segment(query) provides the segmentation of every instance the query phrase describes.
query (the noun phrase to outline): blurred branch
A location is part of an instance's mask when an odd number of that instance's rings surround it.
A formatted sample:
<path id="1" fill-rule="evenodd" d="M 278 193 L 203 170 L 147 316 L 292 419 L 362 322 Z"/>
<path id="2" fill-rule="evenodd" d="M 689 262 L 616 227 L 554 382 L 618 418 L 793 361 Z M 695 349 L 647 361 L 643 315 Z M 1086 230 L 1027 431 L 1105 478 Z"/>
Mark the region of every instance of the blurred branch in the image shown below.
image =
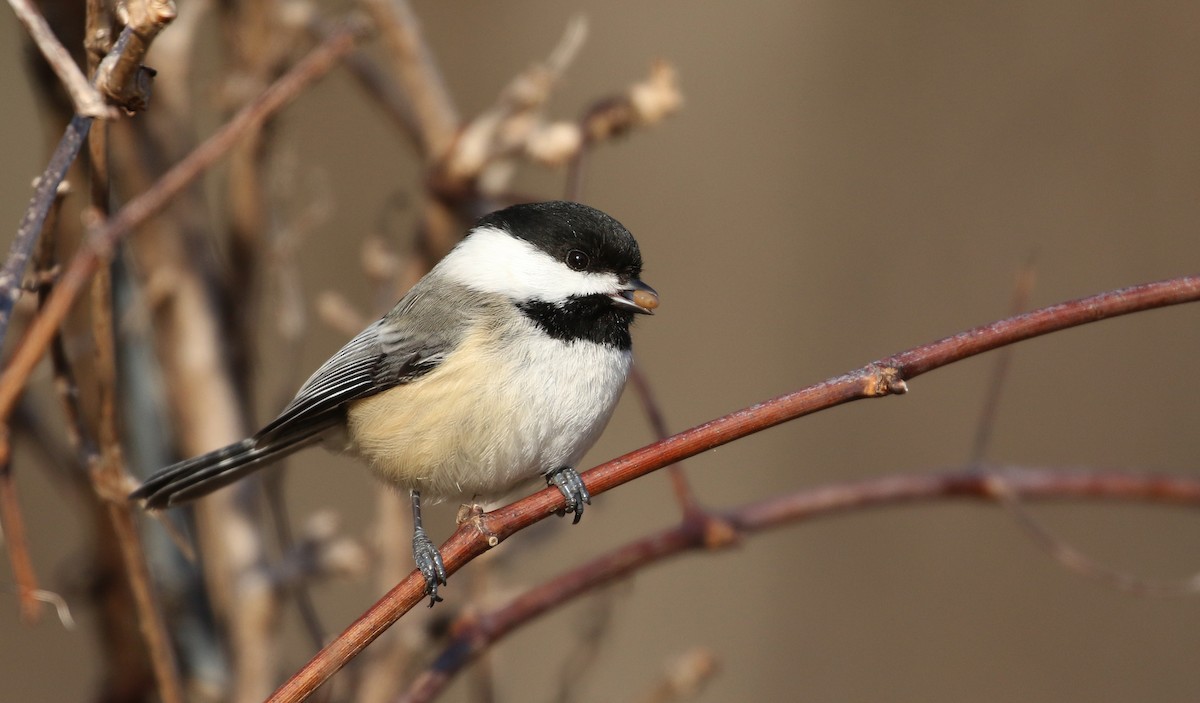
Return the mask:
<path id="1" fill-rule="evenodd" d="M 31 0 L 8 0 L 15 13 L 42 54 L 70 95 L 77 115 L 87 118 L 117 117 L 117 112 L 107 105 L 100 93 L 88 80 L 69 53 L 62 45 L 45 19 Z"/>
<path id="2" fill-rule="evenodd" d="M 176 10 L 173 0 L 128 0 L 118 3 L 116 8 L 118 19 L 126 26 L 118 41 L 118 46 L 101 61 L 96 72 L 95 83 L 99 91 L 114 103 L 131 112 L 138 112 L 145 109 L 149 100 L 151 80 L 155 74 L 153 70 L 142 65 L 142 61 L 158 33 L 176 18 Z"/>
<path id="3" fill-rule="evenodd" d="M 98 450 L 88 467 L 88 475 L 98 504 L 104 507 L 120 557 L 122 572 L 132 596 L 133 615 L 150 662 L 158 694 L 164 703 L 184 703 L 185 697 L 174 652 L 151 579 L 145 551 L 132 506 L 126 499 L 128 482 L 118 424 L 117 395 L 117 371 L 112 272 L 111 265 L 99 266 L 91 286 L 91 314 L 95 361 L 94 368 L 99 408 L 96 431 Z M 149 91 L 149 78 L 135 79 L 134 73 L 141 74 L 141 60 L 157 32 L 175 17 L 171 0 L 165 0 L 169 11 L 146 12 L 146 5 L 159 0 L 131 0 L 118 6 L 126 26 L 112 51 L 100 61 L 99 66 L 90 65 L 103 92 L 130 111 L 145 109 Z M 90 131 L 88 164 L 91 206 L 85 212 L 86 219 L 102 221 L 110 215 L 111 191 L 108 147 L 109 123 L 101 123 Z M 104 5 L 98 0 L 87 2 L 88 40 L 100 41 L 99 29 L 107 24 Z M 100 58 L 100 50 L 89 52 L 89 64 Z"/>
<path id="4" fill-rule="evenodd" d="M 81 108 L 70 79 L 63 79 L 77 103 L 77 112 L 68 125 L 46 168 L 36 183 L 34 193 L 19 226 L 4 267 L 0 272 L 0 343 L 5 339 L 12 308 L 21 293 L 20 285 L 24 270 L 49 210 L 53 205 L 56 189 L 77 156 L 89 131 L 93 117 L 109 115 L 92 109 L 87 105 Z M 127 26 L 101 64 L 124 65 L 131 61 L 140 64 L 140 57 L 148 47 L 149 39 L 134 39 L 135 27 Z M 78 75 L 91 93 L 96 93 L 51 32 L 50 37 L 62 56 L 47 54 L 47 59 L 58 72 L 62 60 L 70 65 L 70 75 Z M 37 25 L 49 33 L 50 29 L 28 0 L 10 0 L 20 17 L 24 7 L 35 14 Z M 127 78 L 118 74 L 109 76 L 100 71 L 97 80 L 106 88 L 114 85 L 116 80 Z M 146 29 L 150 37 L 174 17 L 161 14 L 150 18 L 162 23 Z M 138 86 L 138 93 L 121 86 L 120 91 L 143 97 L 139 107 L 144 107 L 144 90 L 148 92 L 148 85 L 143 80 Z M 0 417 L 7 417 L 11 410 L 11 400 L 7 400 Z M 31 26 L 30 31 L 36 42 L 39 36 Z M 146 0 L 157 4 L 162 0 Z M 94 98 L 103 102 L 97 93 Z"/>
<path id="5" fill-rule="evenodd" d="M 0 458 L 0 538 L 5 544 L 15 583 L 22 619 L 27 623 L 35 623 L 40 617 L 42 601 L 35 596 L 39 591 L 37 578 L 29 552 L 24 520 L 21 510 L 16 486 L 12 476 L 8 442 L 3 443 L 4 454 Z"/>
<path id="6" fill-rule="evenodd" d="M 370 98 L 377 102 L 384 112 L 403 133 L 410 138 L 411 143 L 419 148 L 418 128 L 412 106 L 407 96 L 390 76 L 362 49 L 356 49 L 344 57 L 343 64 Z M 307 7 L 305 27 L 315 40 L 322 41 L 334 30 L 334 25 L 318 16 L 313 8 Z"/>
<path id="7" fill-rule="evenodd" d="M 1069 571 L 1103 583 L 1118 590 L 1143 595 L 1174 595 L 1200 592 L 1200 574 L 1181 579 L 1151 579 L 1112 568 L 1098 562 L 1060 537 L 1033 514 L 1024 504 L 1020 494 L 1009 486 L 1002 475 L 997 475 L 995 488 L 998 500 L 1017 522 L 1049 556 Z M 977 429 L 971 455 L 971 465 L 982 462 L 993 431 L 1003 389 L 1015 347 L 1006 347 L 998 352 Z M 1035 280 L 1035 269 L 1032 256 L 1018 272 L 1010 308 L 1014 315 L 1025 309 L 1032 294 Z"/>
<path id="8" fill-rule="evenodd" d="M 42 599 L 35 597 L 39 591 L 36 576 L 28 550 L 25 527 L 16 486 L 11 472 L 11 437 L 6 434 L 0 441 L 0 529 L 0 533 L 4 538 L 16 586 L 16 590 L 21 607 L 22 618 L 28 623 L 36 622 L 40 616 Z M 51 234 L 55 228 L 62 201 L 69 189 L 64 182 L 59 182 L 42 228 Z M 43 245 L 39 248 L 35 270 L 36 288 L 40 291 L 52 284 L 53 276 L 49 273 L 50 267 L 41 261 L 44 248 L 51 235 L 47 234 L 37 240 Z"/>
<path id="9" fill-rule="evenodd" d="M 559 43 L 545 60 L 532 65 L 512 79 L 496 99 L 495 104 L 482 112 L 464 126 L 451 151 L 442 163 L 438 179 L 445 183 L 444 187 L 452 191 L 483 176 L 487 168 L 523 152 L 525 146 L 540 127 L 542 110 L 559 80 L 582 46 L 587 34 L 586 20 L 577 16 L 569 22 Z M 507 182 L 509 166 L 500 179 Z"/>
<path id="10" fill-rule="evenodd" d="M 363 5 L 375 21 L 390 56 L 397 79 L 409 101 L 416 119 L 412 124 L 415 128 L 415 134 L 410 134 L 426 160 L 440 159 L 450 146 L 459 123 L 456 109 L 421 31 L 419 23 L 407 0 L 362 0 Z"/>
<path id="11" fill-rule="evenodd" d="M 635 364 L 631 371 L 630 377 L 642 403 L 643 409 L 654 433 L 659 440 L 667 439 L 669 433 L 663 413 L 649 381 L 639 367 Z M 685 517 L 703 514 L 703 509 L 698 502 L 685 473 L 681 462 L 668 466 L 667 470 L 676 499 L 680 506 Z"/>
<path id="12" fill-rule="evenodd" d="M 0 534 L 4 539 L 14 577 L 22 617 L 26 623 L 36 622 L 40 616 L 42 600 L 34 595 L 39 592 L 37 578 L 28 549 L 25 526 L 16 485 L 13 479 L 11 467 L 11 437 L 6 428 L 0 428 L 4 434 L 0 438 Z M 38 244 L 35 259 L 35 287 L 40 296 L 53 282 L 52 265 L 47 257 L 63 200 L 70 188 L 59 177 L 37 229 L 19 235 L 0 278 L 7 283 L 11 276 L 15 281 L 14 293 L 21 290 L 21 278 L 28 260 L 34 253 L 34 245 Z M 10 306 L 1 316 L 0 335 L 11 311 Z M 6 296 L 3 300 L 11 306 L 15 299 Z M 25 246 L 31 249 L 21 251 Z"/>
<path id="13" fill-rule="evenodd" d="M 1119 590 L 1145 595 L 1184 594 L 1200 591 L 1200 574 L 1177 580 L 1161 580 L 1145 578 L 1110 568 L 1100 564 L 1059 537 L 1032 514 L 1022 501 L 1021 496 L 1006 485 L 1002 474 L 995 477 L 997 500 L 1046 553 L 1063 567 L 1082 576 L 1099 581 Z M 976 466 L 982 463 L 993 433 L 1001 398 L 1016 347 L 1006 347 L 998 351 L 992 370 L 973 441 L 968 466 Z M 1010 314 L 1017 314 L 1026 309 L 1034 287 L 1035 273 L 1033 258 L 1029 258 L 1017 273 L 1010 305 Z"/>
<path id="14" fill-rule="evenodd" d="M 64 272 L 41 314 L 34 320 L 14 352 L 8 366 L 0 376 L 0 420 L 8 417 L 30 373 L 44 352 L 53 335 L 86 283 L 104 261 L 108 260 L 117 242 L 156 213 L 234 145 L 242 134 L 261 125 L 262 121 L 285 105 L 313 81 L 326 73 L 367 32 L 361 24 L 351 22 L 320 45 L 263 93 L 260 97 L 237 114 L 217 132 L 161 177 L 154 186 L 129 202 L 112 218 L 90 232 L 85 243 Z"/>
<path id="15" fill-rule="evenodd" d="M 1200 300 L 1200 276 L 1189 276 L 1130 287 L 1058 304 L 986 325 L 876 361 L 857 370 L 741 410 L 680 433 L 600 465 L 582 474 L 586 487 L 594 496 L 688 457 L 797 418 L 855 400 L 906 393 L 906 381 L 934 369 L 1026 339 L 1112 317 Z M 300 701 L 347 663 L 424 597 L 424 578 L 415 571 L 370 608 L 271 696 L 272 703 Z M 453 574 L 475 557 L 519 531 L 564 509 L 562 492 L 551 487 L 463 523 L 440 549 L 448 572 Z M 1182 500 L 1196 484 L 1159 478 L 1139 486 L 1122 475 L 1117 483 L 1125 489 Z M 771 507 L 756 508 L 754 518 L 769 526 Z M 697 521 L 709 535 L 712 525 L 707 521 Z"/>
<path id="16" fill-rule="evenodd" d="M 568 163 L 567 192 L 577 198 L 582 195 L 584 166 L 588 153 L 599 142 L 623 135 L 635 128 L 653 126 L 680 109 L 683 101 L 677 72 L 669 62 L 660 59 L 652 63 L 648 76 L 643 80 L 632 85 L 622 93 L 595 101 L 580 118 L 578 127 L 582 137 L 574 148 L 558 154 L 554 157 Z"/>
<path id="17" fill-rule="evenodd" d="M 160 696 L 165 703 L 182 703 L 185 699 L 169 636 L 152 586 L 140 534 L 137 528 L 133 505 L 126 500 L 129 482 L 126 475 L 116 420 L 116 365 L 111 293 L 111 278 L 107 268 L 101 268 L 93 282 L 93 321 L 97 358 L 97 380 L 100 387 L 99 454 L 90 468 L 89 474 L 98 499 L 105 506 L 124 564 L 124 572 L 133 595 L 137 619 L 151 662 Z"/>
<path id="18" fill-rule="evenodd" d="M 969 456 L 969 463 L 974 464 L 983 461 L 990 444 L 996 421 L 1001 397 L 1010 368 L 1015 348 L 1010 346 L 999 350 L 996 355 Z M 1018 315 L 1028 308 L 1036 279 L 1036 270 L 1032 255 L 1018 271 L 1009 308 L 1009 315 Z"/>
<path id="19" fill-rule="evenodd" d="M 92 124 L 92 119 L 76 115 L 70 122 L 43 172 L 35 182 L 35 190 L 14 238 L 6 261 L 0 273 L 0 343 L 5 339 L 13 308 L 22 293 L 22 281 L 26 267 L 51 210 L 55 206 L 59 186 L 83 145 Z"/>
<path id="20" fill-rule="evenodd" d="M 979 471 L 973 468 L 937 474 L 920 473 L 890 476 L 816 487 L 746 505 L 716 514 L 716 519 L 729 528 L 728 538 L 714 543 L 705 522 L 684 520 L 681 524 L 635 540 L 525 592 L 505 606 L 477 617 L 458 631 L 429 668 L 416 679 L 402 700 L 406 703 L 428 702 L 437 696 L 458 672 L 480 653 L 511 632 L 564 603 L 599 586 L 630 575 L 650 565 L 691 550 L 718 550 L 738 543 L 742 537 L 822 517 L 830 517 L 871 508 L 966 498 L 991 502 L 1002 500 L 996 486 L 1001 482 L 1025 500 L 1089 500 L 1108 499 L 1177 505 L 1200 506 L 1200 478 L 1113 471 L 1076 471 L 994 467 Z"/>

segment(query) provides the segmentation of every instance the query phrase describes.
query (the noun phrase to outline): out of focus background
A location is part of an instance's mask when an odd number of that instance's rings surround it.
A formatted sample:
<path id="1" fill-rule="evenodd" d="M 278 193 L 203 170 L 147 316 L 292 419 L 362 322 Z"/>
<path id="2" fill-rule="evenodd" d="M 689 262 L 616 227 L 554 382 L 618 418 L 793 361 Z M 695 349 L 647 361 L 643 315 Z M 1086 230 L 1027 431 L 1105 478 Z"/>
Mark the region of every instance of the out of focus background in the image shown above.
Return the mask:
<path id="1" fill-rule="evenodd" d="M 1200 245 L 1200 4 L 1098 0 L 976 3 L 805 0 L 798 2 L 413 3 L 451 95 L 466 119 L 489 107 L 510 78 L 549 53 L 575 15 L 587 18 L 588 38 L 555 92 L 548 116 L 572 120 L 593 101 L 642 78 L 655 58 L 677 69 L 685 104 L 672 118 L 598 146 L 587 162 L 584 199 L 618 218 L 637 236 L 663 307 L 634 330 L 638 363 L 652 382 L 671 429 L 681 429 L 1008 313 L 1017 270 L 1032 258 L 1037 272 L 1031 306 L 1197 271 Z M 939 503 L 858 513 L 781 529 L 717 554 L 694 554 L 654 566 L 602 594 L 573 603 L 500 643 L 488 664 L 497 700 L 639 700 L 679 654 L 704 647 L 719 667 L 694 700 L 1194 701 L 1200 693 L 1200 607 L 1194 597 L 1154 598 L 1125 594 L 1061 568 L 1003 511 L 979 504 Z M 1012 360 L 986 459 L 1017 466 L 1199 471 L 1200 308 L 1180 307 L 1110 321 L 1020 344 Z M 364 235 L 382 231 L 400 256 L 410 251 L 419 173 L 409 145 L 345 75 L 337 70 L 281 113 L 270 168 L 293 177 L 292 204 L 319 201 L 328 210 L 296 243 L 297 271 L 308 319 L 296 367 L 280 369 L 269 334 L 254 365 L 261 386 L 254 421 L 266 421 L 278 408 L 287 373 L 302 378 L 347 338 L 315 312 L 317 301 L 333 292 L 363 312 L 377 306 L 360 262 Z M 726 507 L 834 481 L 962 466 L 968 459 L 994 358 L 985 356 L 918 378 L 903 397 L 853 404 L 785 425 L 687 461 L 688 475 L 704 505 Z M 33 627 L 20 624 L 9 564 L 0 565 L 0 699 L 18 701 L 89 700 L 105 675 L 81 571 L 90 528 L 22 440 L 14 466 L 38 575 L 70 604 L 79 627 L 67 631 L 51 613 Z M 452 579 L 439 609 L 451 614 L 470 600 L 477 569 L 487 569 L 494 602 L 679 517 L 666 477 L 660 473 L 599 497 L 579 526 L 556 520 L 509 541 L 487 567 L 475 562 Z M 1100 504 L 1036 505 L 1033 513 L 1069 542 L 1114 568 L 1150 578 L 1184 577 L 1200 568 L 1200 521 L 1178 508 Z M 0 228 L 13 233 L 57 132 L 43 117 L 22 60 L 24 32 L 8 12 L 0 13 L 0 87 L 5 106 L 0 143 Z M 296 520 L 329 507 L 350 536 L 371 530 L 376 483 L 349 461 L 312 450 L 290 462 L 286 498 Z M 382 592 L 365 577 L 318 583 L 313 594 L 324 628 L 337 633 Z M 588 458 L 589 466 L 653 440 L 636 398 L 628 392 L 610 428 Z M 193 84 L 201 136 L 220 125 L 214 74 L 220 58 L 200 30 Z M 564 171 L 524 165 L 513 189 L 551 199 L 564 193 Z M 311 651 L 298 635 L 282 657 L 281 674 L 294 670 Z M 454 505 L 427 520 L 435 541 L 452 532 Z M 447 700 L 476 700 L 478 676 L 455 684 Z M 31 393 L 48 393 L 49 374 L 40 374 Z M 284 627 L 298 629 L 290 605 Z"/>

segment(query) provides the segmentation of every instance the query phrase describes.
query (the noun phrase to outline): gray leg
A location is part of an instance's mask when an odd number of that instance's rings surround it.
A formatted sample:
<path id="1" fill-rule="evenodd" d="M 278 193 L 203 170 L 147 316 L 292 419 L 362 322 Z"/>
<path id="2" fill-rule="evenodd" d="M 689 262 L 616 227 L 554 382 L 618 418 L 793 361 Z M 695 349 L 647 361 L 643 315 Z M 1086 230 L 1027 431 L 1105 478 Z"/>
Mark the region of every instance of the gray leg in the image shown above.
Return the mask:
<path id="1" fill-rule="evenodd" d="M 582 516 L 585 504 L 591 504 L 591 497 L 580 476 L 572 467 L 562 467 L 546 475 L 547 484 L 557 486 L 566 500 L 566 512 L 574 512 L 573 524 L 578 523 Z"/>
<path id="2" fill-rule="evenodd" d="M 426 592 L 431 598 L 429 607 L 443 600 L 438 594 L 438 586 L 447 584 L 447 575 L 441 554 L 423 530 L 422 523 L 420 496 L 420 492 L 412 489 L 411 494 L 414 530 L 413 543 L 413 550 L 414 562 L 424 577 L 426 584 Z"/>

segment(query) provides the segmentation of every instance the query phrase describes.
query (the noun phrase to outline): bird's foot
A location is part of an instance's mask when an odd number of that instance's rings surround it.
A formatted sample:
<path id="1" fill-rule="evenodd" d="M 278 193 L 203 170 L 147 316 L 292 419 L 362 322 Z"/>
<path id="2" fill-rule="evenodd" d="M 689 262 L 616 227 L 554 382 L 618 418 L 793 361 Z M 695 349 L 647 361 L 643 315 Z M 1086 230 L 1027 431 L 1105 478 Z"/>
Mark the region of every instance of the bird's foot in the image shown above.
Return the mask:
<path id="1" fill-rule="evenodd" d="M 582 516 L 585 504 L 591 504 L 591 496 L 577 471 L 571 467 L 563 467 L 546 474 L 547 484 L 556 486 L 566 499 L 566 506 L 560 515 L 570 512 L 574 513 L 573 525 L 578 523 Z"/>
<path id="2" fill-rule="evenodd" d="M 429 608 L 443 600 L 438 594 L 439 585 L 447 585 L 447 574 L 442 557 L 439 551 L 421 528 L 414 531 L 413 542 L 413 555 L 415 564 L 424 577 L 426 585 L 425 593 L 430 596 Z"/>

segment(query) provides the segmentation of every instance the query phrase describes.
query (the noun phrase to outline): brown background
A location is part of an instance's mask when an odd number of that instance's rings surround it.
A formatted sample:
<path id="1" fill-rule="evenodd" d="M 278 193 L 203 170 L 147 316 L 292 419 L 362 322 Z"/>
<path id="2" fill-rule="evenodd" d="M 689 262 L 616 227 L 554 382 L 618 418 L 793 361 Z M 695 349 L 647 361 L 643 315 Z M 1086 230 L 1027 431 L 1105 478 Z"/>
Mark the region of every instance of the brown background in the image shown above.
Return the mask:
<path id="1" fill-rule="evenodd" d="M 590 38 L 553 105 L 562 118 L 642 74 L 652 57 L 669 58 L 679 69 L 688 103 L 677 119 L 597 152 L 589 170 L 587 200 L 621 219 L 642 241 L 647 279 L 663 294 L 661 313 L 635 330 L 640 364 L 654 380 L 672 427 L 681 428 L 1004 314 L 1017 266 L 1037 253 L 1036 304 L 1195 271 L 1200 244 L 1200 6 L 1192 2 L 825 2 L 416 3 L 463 115 L 477 113 L 515 72 L 549 52 L 572 13 L 590 18 Z M 583 701 L 627 700 L 653 683 L 666 659 L 694 645 L 712 648 L 724 669 L 701 700 L 1194 701 L 1200 693 L 1200 610 L 1195 599 L 1130 597 L 1063 571 L 997 509 L 962 504 L 908 507 L 801 525 L 748 541 L 740 550 L 667 562 L 618 587 L 612 631 L 577 692 Z M 1101 324 L 1024 344 L 1015 358 L 989 457 L 1019 464 L 1197 471 L 1200 309 L 1179 308 Z M 955 466 L 967 456 L 990 364 L 986 356 L 918 379 L 907 396 L 841 407 L 691 460 L 690 473 L 705 503 L 726 506 L 829 481 Z M 358 243 L 392 194 L 411 189 L 414 175 L 407 147 L 339 73 L 285 112 L 282 139 L 300 173 L 323 181 L 337 210 L 330 224 L 305 242 L 302 263 L 307 296 L 335 288 L 365 307 L 368 297 L 357 268 Z M 1116 506 L 1040 507 L 1036 514 L 1097 558 L 1143 575 L 1182 576 L 1200 565 L 1200 524 L 1185 511 Z M 85 700 L 96 677 L 85 608 L 77 607 L 81 630 L 66 633 L 52 618 L 29 630 L 18 623 L 7 562 L 0 569 L 0 700 Z M 579 527 L 555 524 L 505 565 L 501 578 L 510 585 L 528 584 L 677 517 L 665 479 L 656 475 L 601 497 Z M 6 97 L 0 143 L 0 225 L 13 232 L 44 157 L 34 104 L 18 63 L 19 27 L 0 12 L 0 93 Z M 587 619 L 590 605 L 575 605 L 521 632 L 498 650 L 499 690 L 504 700 L 545 700 L 552 694 L 572 628 Z M 76 603 L 72 557 L 85 543 L 70 508 L 32 465 L 16 466 L 41 577 Z M 299 513 L 332 504 L 354 530 L 366 528 L 370 478 L 341 460 L 313 451 L 294 464 L 292 499 Z M 361 583 L 324 585 L 317 592 L 327 628 L 340 629 L 373 598 L 373 587 Z M 651 439 L 636 403 L 627 400 L 589 460 L 600 461 Z M 304 358 L 315 367 L 341 340 L 315 321 Z M 524 188 L 552 196 L 560 192 L 560 174 L 523 175 Z M 465 597 L 468 570 L 450 582 L 448 599 Z M 434 536 L 449 534 L 449 512 L 434 517 Z"/>

